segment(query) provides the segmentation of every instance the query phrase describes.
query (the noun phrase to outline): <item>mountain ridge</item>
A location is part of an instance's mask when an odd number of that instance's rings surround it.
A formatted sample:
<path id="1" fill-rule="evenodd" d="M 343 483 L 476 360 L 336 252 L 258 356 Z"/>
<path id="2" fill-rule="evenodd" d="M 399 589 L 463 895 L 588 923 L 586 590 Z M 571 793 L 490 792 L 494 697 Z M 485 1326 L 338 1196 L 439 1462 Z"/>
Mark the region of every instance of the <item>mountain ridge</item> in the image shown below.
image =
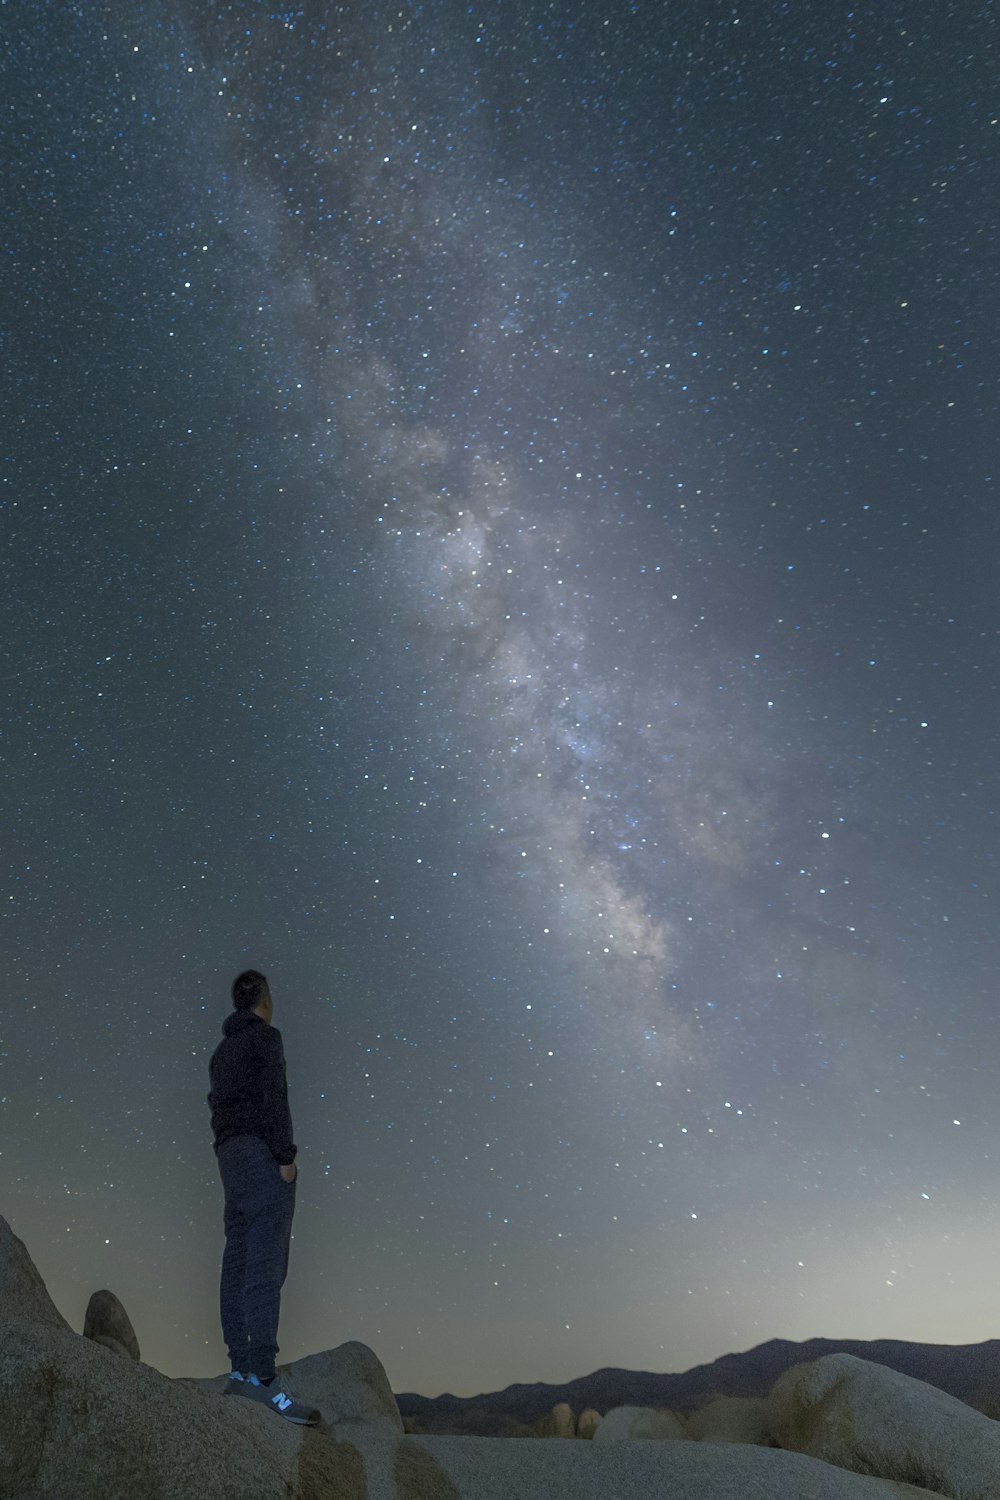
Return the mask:
<path id="1" fill-rule="evenodd" d="M 421 1431 L 489 1434 L 520 1425 L 531 1426 L 564 1401 L 577 1413 L 591 1407 L 602 1414 L 617 1405 L 667 1407 L 683 1415 L 694 1411 L 709 1395 L 764 1397 L 781 1374 L 791 1366 L 843 1351 L 931 1384 L 990 1415 L 1000 1414 L 1000 1339 L 965 1345 L 929 1344 L 892 1339 L 863 1340 L 815 1338 L 803 1341 L 772 1339 L 741 1353 L 727 1353 L 713 1361 L 675 1374 L 604 1367 L 565 1383 L 515 1383 L 500 1390 L 462 1398 L 446 1392 L 432 1399 L 411 1391 L 395 1396 L 402 1417 L 418 1424 Z"/>

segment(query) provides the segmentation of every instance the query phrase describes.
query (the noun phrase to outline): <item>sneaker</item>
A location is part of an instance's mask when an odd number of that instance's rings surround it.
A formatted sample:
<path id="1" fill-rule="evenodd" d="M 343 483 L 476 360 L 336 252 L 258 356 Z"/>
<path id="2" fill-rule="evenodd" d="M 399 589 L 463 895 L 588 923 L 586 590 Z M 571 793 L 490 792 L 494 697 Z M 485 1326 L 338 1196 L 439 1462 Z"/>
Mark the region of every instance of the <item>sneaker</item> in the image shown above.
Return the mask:
<path id="1" fill-rule="evenodd" d="M 319 1411 L 296 1402 L 292 1396 L 278 1384 L 275 1378 L 270 1385 L 263 1385 L 255 1375 L 243 1376 L 234 1371 L 227 1382 L 225 1394 L 237 1394 L 261 1404 L 270 1406 L 278 1415 L 295 1424 L 313 1426 L 320 1423 L 321 1415 Z"/>

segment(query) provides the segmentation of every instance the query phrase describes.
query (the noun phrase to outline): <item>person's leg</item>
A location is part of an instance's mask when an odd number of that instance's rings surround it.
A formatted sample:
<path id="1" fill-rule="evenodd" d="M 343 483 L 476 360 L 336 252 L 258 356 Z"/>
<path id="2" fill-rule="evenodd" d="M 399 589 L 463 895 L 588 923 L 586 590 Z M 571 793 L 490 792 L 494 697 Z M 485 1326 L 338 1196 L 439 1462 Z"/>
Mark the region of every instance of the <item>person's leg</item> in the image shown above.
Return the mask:
<path id="1" fill-rule="evenodd" d="M 248 1336 L 246 1323 L 244 1291 L 248 1218 L 247 1213 L 249 1184 L 241 1138 L 231 1138 L 220 1146 L 218 1161 L 225 1194 L 224 1224 L 226 1239 L 220 1278 L 220 1313 L 223 1337 L 227 1347 L 232 1371 L 248 1372 Z"/>
<path id="2" fill-rule="evenodd" d="M 244 1305 L 248 1340 L 247 1373 L 254 1374 L 262 1383 L 274 1377 L 278 1346 L 277 1337 L 280 1309 L 280 1295 L 287 1273 L 291 1229 L 295 1204 L 295 1182 L 286 1183 L 266 1144 L 262 1140 L 255 1161 L 257 1190 L 248 1226 L 244 1280 Z"/>

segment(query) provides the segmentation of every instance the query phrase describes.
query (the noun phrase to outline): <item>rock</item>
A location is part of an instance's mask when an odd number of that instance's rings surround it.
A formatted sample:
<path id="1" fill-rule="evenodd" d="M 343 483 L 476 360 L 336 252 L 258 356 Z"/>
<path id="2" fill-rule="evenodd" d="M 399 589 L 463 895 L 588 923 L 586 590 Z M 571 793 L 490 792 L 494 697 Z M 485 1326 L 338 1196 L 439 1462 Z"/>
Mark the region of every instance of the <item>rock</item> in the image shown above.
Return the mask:
<path id="1" fill-rule="evenodd" d="M 683 1421 L 673 1412 L 630 1406 L 621 1406 L 610 1410 L 604 1417 L 593 1436 L 594 1442 L 642 1439 L 675 1440 L 683 1439 L 685 1435 Z"/>
<path id="2" fill-rule="evenodd" d="M 325 1423 L 338 1428 L 364 1426 L 387 1435 L 403 1435 L 403 1423 L 384 1368 L 373 1351 L 361 1342 L 351 1341 L 337 1347 L 277 1367 L 278 1378 L 286 1381 L 296 1400 L 319 1410 Z M 206 1379 L 181 1379 L 174 1383 L 215 1394 L 224 1390 L 227 1377 L 223 1375 Z"/>
<path id="3" fill-rule="evenodd" d="M 339 1423 L 337 1431 L 295 1427 L 261 1405 L 220 1393 L 226 1381 L 171 1380 L 139 1361 L 112 1332 L 83 1338 L 64 1325 L 22 1243 L 0 1218 L 0 1495 L 28 1500 L 230 1500 L 237 1495 L 260 1500 L 503 1500 L 639 1500 L 643 1497 L 683 1495 L 689 1500 L 904 1500 L 933 1500 L 930 1491 L 852 1473 L 804 1454 L 733 1444 L 680 1442 L 530 1443 L 504 1439 L 405 1436 L 383 1367 L 369 1348 L 356 1342 L 285 1366 L 295 1394 Z M 889 1391 L 890 1414 L 909 1405 L 909 1425 L 939 1438 L 943 1427 L 934 1399 L 947 1403 L 947 1420 L 954 1426 L 954 1408 L 991 1428 L 989 1420 L 921 1383 L 877 1370 L 906 1389 Z M 610 1415 L 630 1433 L 683 1430 L 674 1414 L 621 1407 Z M 946 1432 L 941 1451 L 949 1455 L 976 1433 L 966 1426 L 957 1437 Z M 988 1490 L 966 1486 L 945 1493 L 980 1500 Z M 923 1407 L 912 1399 L 913 1387 L 926 1394 Z"/>
<path id="4" fill-rule="evenodd" d="M 131 1358 L 130 1352 L 120 1342 L 109 1335 L 100 1334 L 91 1340 L 95 1345 L 106 1348 L 115 1354 L 125 1358 Z"/>
<path id="5" fill-rule="evenodd" d="M 139 1345 L 130 1320 L 117 1296 L 108 1290 L 99 1290 L 92 1295 L 87 1306 L 82 1336 L 93 1339 L 110 1339 L 136 1361 L 140 1359 Z"/>
<path id="6" fill-rule="evenodd" d="M 602 1420 L 600 1414 L 592 1408 L 588 1408 L 581 1413 L 577 1425 L 577 1437 L 583 1439 L 592 1439 Z"/>
<path id="7" fill-rule="evenodd" d="M 401 1435 L 403 1430 L 401 1417 L 384 1368 L 375 1353 L 360 1341 L 349 1341 L 333 1349 L 302 1358 L 287 1366 L 288 1380 L 296 1399 L 319 1409 L 325 1421 L 340 1427 L 344 1424 L 362 1424 L 390 1435 Z"/>
<path id="8" fill-rule="evenodd" d="M 685 1427 L 686 1437 L 699 1441 L 745 1443 L 766 1446 L 774 1446 L 768 1423 L 768 1404 L 766 1398 L 745 1398 L 718 1396 L 711 1399 L 688 1418 Z"/>
<path id="9" fill-rule="evenodd" d="M 192 1390 L 131 1359 L 116 1359 L 92 1340 L 34 1322 L 6 1321 L 0 1332 L 0 1495 L 70 1500 L 229 1500 L 240 1495 L 259 1500 L 365 1500 L 367 1489 L 361 1456 L 352 1443 L 340 1443 L 320 1429 L 293 1428 L 268 1410 L 235 1397 L 218 1397 Z"/>
<path id="10" fill-rule="evenodd" d="M 576 1420 L 575 1415 L 569 1405 L 564 1402 L 555 1405 L 551 1414 L 554 1428 L 554 1436 L 561 1438 L 576 1438 Z"/>
<path id="11" fill-rule="evenodd" d="M 682 1495 L 688 1500 L 891 1500 L 932 1500 L 928 1492 L 856 1475 L 800 1454 L 754 1447 L 683 1442 L 583 1443 L 518 1442 L 505 1439 L 394 1436 L 359 1423 L 356 1443 L 322 1430 L 293 1427 L 266 1409 L 235 1397 L 222 1397 L 164 1377 L 139 1361 L 109 1358 L 106 1350 L 72 1332 L 8 1321 L 0 1338 L 0 1493 L 39 1500 L 230 1500 L 237 1495 L 263 1500 L 504 1500 L 640 1500 L 644 1497 Z"/>
<path id="12" fill-rule="evenodd" d="M 12 1231 L 6 1220 L 0 1217 L 0 1321 L 17 1318 L 67 1332 L 71 1331 L 69 1325 L 57 1310 L 48 1293 L 42 1278 L 23 1243 Z"/>
<path id="13" fill-rule="evenodd" d="M 392 1461 L 391 1481 L 384 1490 L 369 1489 L 371 1500 L 391 1495 L 400 1500 L 575 1500 L 740 1500 L 905 1500 L 936 1500 L 928 1491 L 850 1473 L 806 1456 L 774 1448 L 686 1442 L 582 1443 L 527 1442 L 469 1437 L 424 1436 L 398 1439 Z"/>
<path id="14" fill-rule="evenodd" d="M 576 1421 L 574 1413 L 567 1403 L 557 1403 L 552 1410 L 536 1422 L 531 1429 L 532 1435 L 544 1438 L 554 1437 L 561 1438 L 574 1438 L 576 1434 Z"/>
<path id="15" fill-rule="evenodd" d="M 840 1353 L 791 1368 L 777 1381 L 768 1398 L 769 1424 L 782 1448 L 793 1449 L 847 1469 L 919 1485 L 962 1500 L 995 1500 L 1000 1493 L 1000 1426 L 957 1399 L 921 1381 L 847 1354 Z"/>

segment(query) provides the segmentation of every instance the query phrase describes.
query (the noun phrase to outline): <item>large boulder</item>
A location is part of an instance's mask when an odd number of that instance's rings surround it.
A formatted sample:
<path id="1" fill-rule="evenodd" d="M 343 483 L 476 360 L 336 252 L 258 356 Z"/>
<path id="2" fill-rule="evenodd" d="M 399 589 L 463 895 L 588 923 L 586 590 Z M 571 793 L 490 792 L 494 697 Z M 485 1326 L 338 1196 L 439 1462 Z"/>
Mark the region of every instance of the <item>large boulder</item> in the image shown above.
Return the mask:
<path id="1" fill-rule="evenodd" d="M 43 1326 L 70 1332 L 70 1326 L 57 1310 L 48 1293 L 43 1280 L 22 1241 L 14 1234 L 6 1220 L 0 1217 L 0 1322 L 13 1318 L 24 1319 Z"/>
<path id="2" fill-rule="evenodd" d="M 84 1319 L 83 1336 L 106 1343 L 107 1347 L 124 1351 L 129 1357 L 136 1361 L 140 1359 L 139 1345 L 132 1324 L 119 1299 L 110 1291 L 105 1289 L 93 1293 L 88 1303 Z"/>
<path id="3" fill-rule="evenodd" d="M 574 1438 L 576 1434 L 576 1418 L 569 1404 L 564 1402 L 556 1405 L 533 1425 L 531 1430 L 535 1436 L 542 1437 Z"/>
<path id="4" fill-rule="evenodd" d="M 350 1429 L 361 1426 L 386 1435 L 403 1435 L 403 1424 L 384 1367 L 370 1348 L 357 1340 L 277 1367 L 278 1381 L 286 1381 L 296 1401 L 319 1409 L 324 1422 L 350 1433 Z M 174 1383 L 220 1395 L 225 1386 L 227 1375 L 203 1379 L 183 1378 Z"/>
<path id="5" fill-rule="evenodd" d="M 349 1341 L 333 1349 L 296 1360 L 287 1367 L 289 1384 L 298 1402 L 318 1407 L 325 1421 L 340 1428 L 362 1425 L 366 1428 L 390 1435 L 403 1435 L 402 1421 L 385 1369 L 373 1351 L 361 1341 Z"/>
<path id="6" fill-rule="evenodd" d="M 602 1417 L 594 1408 L 587 1408 L 580 1414 L 577 1425 L 577 1437 L 583 1439 L 593 1439 L 597 1429 L 601 1425 Z"/>
<path id="7" fill-rule="evenodd" d="M 739 1443 L 773 1446 L 774 1440 L 770 1432 L 768 1414 L 768 1404 L 766 1398 L 749 1398 L 716 1396 L 688 1417 L 685 1426 L 686 1437 L 699 1441 Z"/>
<path id="8" fill-rule="evenodd" d="M 684 1423 L 674 1412 L 631 1406 L 622 1406 L 609 1410 L 592 1436 L 594 1442 L 619 1441 L 641 1439 L 676 1440 L 685 1438 Z"/>
<path id="9" fill-rule="evenodd" d="M 340 1443 L 328 1432 L 291 1426 L 268 1409 L 236 1397 L 211 1397 L 171 1380 L 140 1362 L 110 1357 L 105 1348 L 70 1331 L 7 1320 L 0 1330 L 0 1495 L 57 1500 L 229 1500 L 240 1494 L 259 1500 L 365 1500 L 367 1489 L 362 1458 L 352 1443 Z"/>
<path id="10" fill-rule="evenodd" d="M 996 1500 L 1000 1493 L 1000 1425 L 961 1401 L 921 1381 L 841 1352 L 790 1369 L 777 1381 L 768 1398 L 769 1425 L 782 1448 L 793 1449 L 847 1469 L 919 1485 L 959 1500 Z"/>

